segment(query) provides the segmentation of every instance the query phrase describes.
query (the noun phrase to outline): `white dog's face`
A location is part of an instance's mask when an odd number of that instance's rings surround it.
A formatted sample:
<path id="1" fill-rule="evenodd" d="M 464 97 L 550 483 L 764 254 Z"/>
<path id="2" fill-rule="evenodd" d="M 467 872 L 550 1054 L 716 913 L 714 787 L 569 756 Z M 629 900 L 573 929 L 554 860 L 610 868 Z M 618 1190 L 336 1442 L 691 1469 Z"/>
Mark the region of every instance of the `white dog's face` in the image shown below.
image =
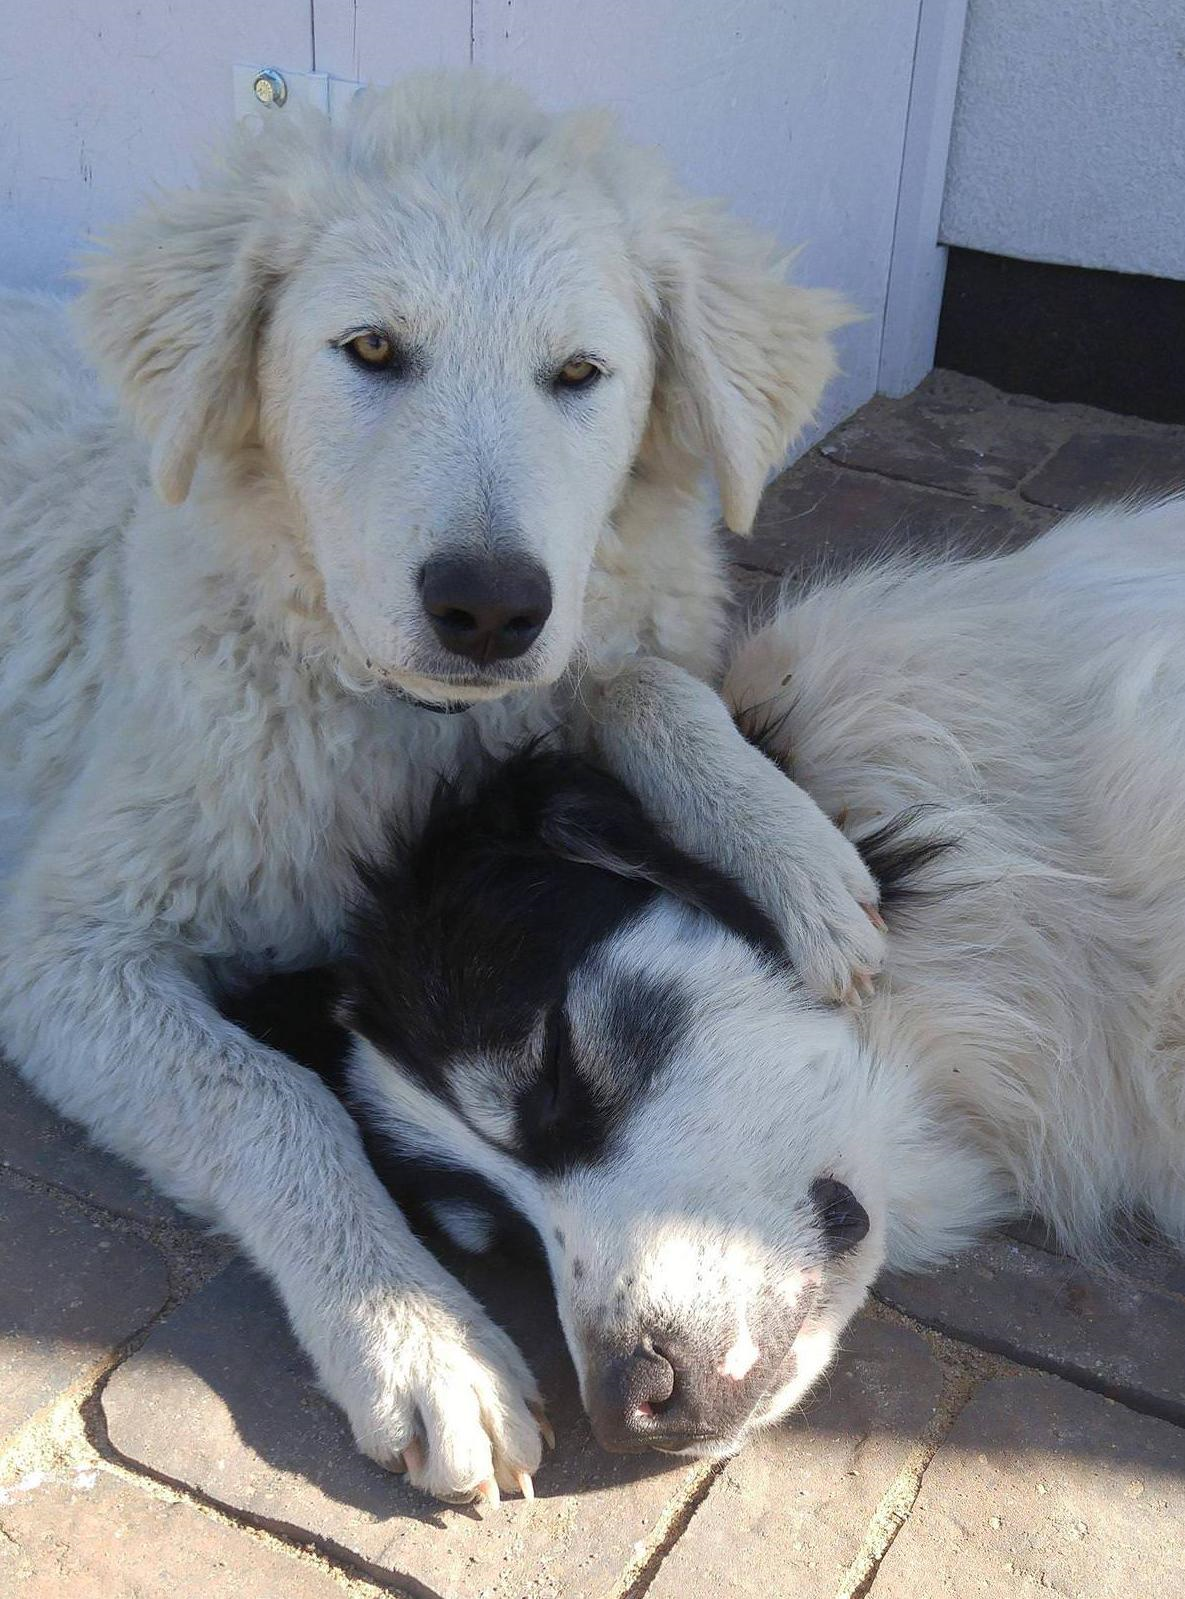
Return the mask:
<path id="1" fill-rule="evenodd" d="M 725 522 L 739 532 L 750 527 L 765 478 L 810 416 L 835 365 L 828 335 L 847 315 L 833 296 L 784 283 L 778 249 L 713 208 L 682 195 L 656 158 L 625 146 L 600 119 L 547 117 L 509 86 L 459 74 L 359 94 L 341 127 L 288 111 L 238 133 L 207 188 L 168 197 L 113 236 L 109 254 L 91 259 L 81 312 L 90 347 L 152 445 L 153 480 L 166 502 L 184 501 L 203 458 L 241 467 L 240 480 L 271 489 L 269 531 L 254 554 L 308 605 L 324 607 L 348 677 L 437 703 L 481 699 L 557 678 L 579 648 L 586 583 L 603 535 L 624 525 L 633 474 L 684 512 L 707 469 L 716 474 Z M 646 526 L 673 538 L 653 508 Z"/>
<path id="2" fill-rule="evenodd" d="M 580 638 L 585 585 L 597 545 L 639 449 L 653 386 L 654 360 L 645 296 L 612 213 L 592 192 L 562 208 L 558 196 L 519 198 L 498 208 L 463 185 L 443 204 L 416 190 L 387 198 L 370 216 L 338 223 L 282 285 L 262 342 L 260 379 L 263 430 L 303 511 L 332 615 L 349 652 L 384 680 L 427 700 L 489 698 L 511 687 L 552 681 L 565 670 Z"/>
<path id="3" fill-rule="evenodd" d="M 348 1011 L 356 1034 L 351 1091 L 409 1166 L 408 1194 L 432 1195 L 435 1215 L 458 1240 L 480 1247 L 487 1233 L 483 1204 L 526 1218 L 543 1243 L 588 1414 L 606 1448 L 724 1454 L 791 1408 L 822 1372 L 884 1258 L 886 1225 L 880 1089 L 863 1067 L 850 1018 L 809 1003 L 779 962 L 776 933 L 736 886 L 665 847 L 623 790 L 578 765 L 534 758 L 493 778 L 473 804 L 440 808 L 423 839 L 389 877 L 377 879 Z"/>

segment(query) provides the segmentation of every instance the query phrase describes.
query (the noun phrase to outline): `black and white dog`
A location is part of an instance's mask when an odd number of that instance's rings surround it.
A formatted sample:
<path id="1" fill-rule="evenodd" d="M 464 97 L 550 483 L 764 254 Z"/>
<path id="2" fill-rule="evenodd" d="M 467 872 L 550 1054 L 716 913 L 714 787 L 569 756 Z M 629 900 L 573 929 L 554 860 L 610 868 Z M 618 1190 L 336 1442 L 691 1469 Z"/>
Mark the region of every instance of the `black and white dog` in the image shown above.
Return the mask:
<path id="1" fill-rule="evenodd" d="M 750 1421 L 759 1393 L 772 1400 L 794 1362 L 792 1347 L 812 1295 L 786 1296 L 751 1280 L 753 1262 L 716 1263 L 685 1227 L 678 1277 L 727 1290 L 716 1310 L 692 1314 L 655 1278 L 644 1312 L 626 1296 L 627 1273 L 608 1296 L 578 1288 L 599 1258 L 605 1196 L 596 1192 L 635 1137 L 652 1175 L 681 1144 L 705 1197 L 727 1178 L 711 1159 L 716 1140 L 709 1108 L 693 1095 L 658 1125 L 642 1114 L 711 1043 L 710 1013 L 723 1002 L 743 1029 L 759 1026 L 768 1006 L 745 1013 L 752 998 L 781 999 L 788 975 L 785 949 L 773 921 L 733 879 L 668 843 L 622 783 L 581 757 L 537 744 L 490 768 L 478 783 L 441 787 L 424 830 L 410 845 L 394 840 L 387 865 L 366 871 L 353 959 L 339 970 L 276 978 L 228 1005 L 236 1020 L 321 1073 L 356 1112 L 372 1161 L 408 1217 L 476 1253 L 500 1241 L 544 1246 L 557 1278 L 577 1291 L 560 1304 L 597 1436 L 608 1449 L 718 1445 Z M 869 1221 L 853 1193 L 827 1171 L 807 1186 L 797 1234 L 819 1260 L 832 1260 L 864 1235 Z"/>
<path id="2" fill-rule="evenodd" d="M 461 1244 L 483 1249 L 503 1216 L 534 1231 L 545 1251 L 587 1410 L 604 1445 L 719 1455 L 787 1412 L 831 1361 L 840 1333 L 881 1268 L 934 1265 L 1003 1216 L 1036 1209 L 1078 1250 L 1096 1247 L 1117 1211 L 1142 1206 L 1178 1241 L 1185 1230 L 1185 501 L 1078 517 L 1023 551 L 996 559 L 881 567 L 816 589 L 747 641 L 734 664 L 727 692 L 748 728 L 832 815 L 845 810 L 880 886 L 890 929 L 887 974 L 858 1013 L 811 999 L 787 959 L 773 919 L 730 877 L 676 849 L 621 784 L 578 758 L 537 747 L 438 799 L 424 833 L 368 875 L 355 957 L 344 973 L 343 1029 L 321 1045 L 401 1201 L 426 1209 Z"/>

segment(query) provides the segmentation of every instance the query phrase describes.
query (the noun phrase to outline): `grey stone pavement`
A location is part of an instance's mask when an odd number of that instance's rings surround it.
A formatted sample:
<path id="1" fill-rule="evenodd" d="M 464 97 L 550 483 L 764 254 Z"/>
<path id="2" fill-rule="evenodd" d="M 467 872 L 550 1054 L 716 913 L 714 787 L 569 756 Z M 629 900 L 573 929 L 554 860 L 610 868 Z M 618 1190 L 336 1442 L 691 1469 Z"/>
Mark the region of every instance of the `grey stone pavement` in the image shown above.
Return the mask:
<path id="1" fill-rule="evenodd" d="M 355 1454 L 337 1412 L 319 1395 L 267 1289 L 238 1259 L 49 1113 L 0 1064 L 0 1594 L 7 1599 L 306 1599 L 384 1593 L 426 1599 L 714 1599 L 714 1595 L 840 1599 L 954 1599 L 1048 1591 L 1069 1599 L 1163 1599 L 1185 1592 L 1185 1261 L 1152 1242 L 1133 1237 L 1113 1271 L 1094 1274 L 1054 1252 L 1038 1226 L 999 1236 L 933 1278 L 888 1280 L 850 1332 L 838 1367 L 805 1411 L 724 1465 L 608 1457 L 597 1450 L 584 1423 L 544 1282 L 487 1266 L 466 1273 L 530 1355 L 550 1400 L 560 1442 L 538 1476 L 536 1502 L 508 1501 L 496 1515 L 433 1506 Z M 732 546 L 742 596 L 759 599 L 780 577 L 884 548 L 959 543 L 991 547 L 1029 538 L 1070 507 L 1130 489 L 1185 482 L 1185 431 L 1001 394 L 975 381 L 937 372 L 907 400 L 874 400 L 771 486 L 755 536 Z"/>

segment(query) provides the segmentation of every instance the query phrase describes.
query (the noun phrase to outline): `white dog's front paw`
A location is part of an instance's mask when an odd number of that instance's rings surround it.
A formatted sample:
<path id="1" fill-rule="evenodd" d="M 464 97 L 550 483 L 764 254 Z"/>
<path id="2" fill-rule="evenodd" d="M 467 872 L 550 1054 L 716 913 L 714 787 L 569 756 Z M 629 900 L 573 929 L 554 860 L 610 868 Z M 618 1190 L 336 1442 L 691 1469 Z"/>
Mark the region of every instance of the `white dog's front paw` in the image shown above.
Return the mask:
<path id="1" fill-rule="evenodd" d="M 809 828 L 808 850 L 803 850 L 803 816 L 798 817 L 794 847 L 784 855 L 789 870 L 782 886 L 780 923 L 790 957 L 802 981 L 812 994 L 829 1002 L 859 1007 L 872 991 L 872 981 L 882 968 L 885 950 L 885 925 L 878 908 L 879 888 L 854 845 L 819 812 L 819 826 Z"/>
<path id="2" fill-rule="evenodd" d="M 453 1504 L 478 1499 L 497 1505 L 502 1490 L 533 1497 L 532 1478 L 541 1461 L 543 1437 L 552 1440 L 535 1381 L 513 1342 L 474 1304 L 471 1314 L 460 1317 L 431 1303 L 411 1309 L 395 1300 L 386 1316 L 369 1307 L 370 1334 L 355 1366 L 344 1371 L 339 1353 L 330 1387 L 346 1413 L 360 1450 L 388 1469 L 404 1471 L 414 1486 Z"/>

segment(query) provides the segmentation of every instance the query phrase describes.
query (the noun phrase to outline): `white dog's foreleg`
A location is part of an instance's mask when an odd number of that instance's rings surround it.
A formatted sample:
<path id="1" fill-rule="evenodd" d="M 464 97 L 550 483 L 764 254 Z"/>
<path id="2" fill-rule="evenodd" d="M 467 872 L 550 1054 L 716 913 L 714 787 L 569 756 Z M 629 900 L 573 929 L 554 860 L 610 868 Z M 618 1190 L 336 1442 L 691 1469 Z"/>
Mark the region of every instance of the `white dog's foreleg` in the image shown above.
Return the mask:
<path id="1" fill-rule="evenodd" d="M 588 735 L 601 758 L 641 799 L 656 821 L 683 849 L 728 871 L 774 916 L 798 972 L 811 991 L 826 1000 L 855 1002 L 881 964 L 883 940 L 876 906 L 879 890 L 855 848 L 803 790 L 741 736 L 718 694 L 680 668 L 652 657 L 630 661 L 610 677 L 586 679 L 582 693 L 590 724 Z"/>
<path id="2" fill-rule="evenodd" d="M 223 1225 L 274 1283 L 327 1392 L 345 1409 L 360 1448 L 384 1465 L 406 1464 L 415 1484 L 449 1499 L 516 1488 L 539 1464 L 536 1385 L 514 1345 L 416 1239 L 370 1167 L 351 1117 L 315 1075 L 254 1041 L 220 1017 L 180 959 L 119 934 L 94 918 L 46 909 L 44 877 L 40 897 L 9 917 L 0 975 L 0 1026 L 5 1046 L 30 1082 L 66 1114 L 84 1123 L 104 1144 L 141 1165 L 167 1193 Z"/>

